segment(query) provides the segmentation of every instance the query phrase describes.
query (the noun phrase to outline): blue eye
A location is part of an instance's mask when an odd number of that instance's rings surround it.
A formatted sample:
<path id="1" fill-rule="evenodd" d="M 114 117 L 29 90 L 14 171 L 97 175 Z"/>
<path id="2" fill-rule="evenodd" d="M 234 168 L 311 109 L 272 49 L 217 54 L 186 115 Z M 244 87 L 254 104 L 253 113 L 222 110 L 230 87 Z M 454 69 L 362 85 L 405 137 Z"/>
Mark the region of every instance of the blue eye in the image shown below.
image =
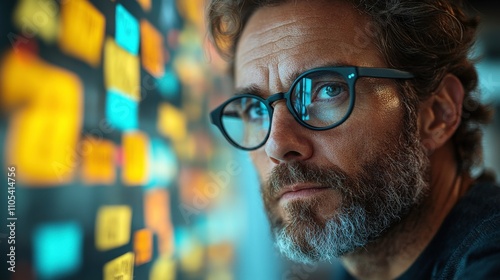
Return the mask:
<path id="1" fill-rule="evenodd" d="M 261 102 L 254 102 L 246 108 L 244 115 L 246 120 L 251 121 L 257 121 L 268 117 L 268 111 L 265 105 Z"/>
<path id="2" fill-rule="evenodd" d="M 319 100 L 323 99 L 327 99 L 338 96 L 339 95 L 347 91 L 345 85 L 338 83 L 330 83 L 320 87 L 317 91 L 316 98 L 314 99 L 319 99 Z"/>

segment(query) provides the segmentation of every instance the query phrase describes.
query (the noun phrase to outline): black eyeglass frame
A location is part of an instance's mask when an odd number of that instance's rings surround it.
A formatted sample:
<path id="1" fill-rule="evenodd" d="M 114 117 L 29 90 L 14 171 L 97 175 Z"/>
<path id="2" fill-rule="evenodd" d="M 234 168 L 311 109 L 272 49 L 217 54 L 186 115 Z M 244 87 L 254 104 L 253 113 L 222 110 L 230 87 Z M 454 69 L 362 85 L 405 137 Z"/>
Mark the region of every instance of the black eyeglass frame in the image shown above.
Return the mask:
<path id="1" fill-rule="evenodd" d="M 267 99 L 253 94 L 239 94 L 229 99 L 213 110 L 210 114 L 211 123 L 218 127 L 227 141 L 237 148 L 247 151 L 255 150 L 263 146 L 267 141 L 270 134 L 274 109 L 271 105 L 278 100 L 285 99 L 288 110 L 299 124 L 309 129 L 317 131 L 329 130 L 338 126 L 345 122 L 349 117 L 353 111 L 355 100 L 355 83 L 359 77 L 385 78 L 398 79 L 409 79 L 414 78 L 413 74 L 409 72 L 401 70 L 389 68 L 359 67 L 353 66 L 340 66 L 336 67 L 325 67 L 315 68 L 305 71 L 296 78 L 286 93 L 281 92 L 270 95 Z M 324 127 L 318 127 L 312 126 L 302 121 L 294 109 L 290 98 L 292 91 L 300 81 L 304 77 L 312 73 L 322 71 L 327 71 L 336 72 L 342 75 L 349 85 L 350 103 L 348 110 L 343 118 L 334 124 Z M 245 97 L 255 98 L 259 100 L 267 107 L 269 114 L 270 127 L 265 137 L 262 142 L 254 147 L 248 148 L 242 146 L 231 139 L 222 124 L 222 112 L 227 105 L 233 101 Z"/>

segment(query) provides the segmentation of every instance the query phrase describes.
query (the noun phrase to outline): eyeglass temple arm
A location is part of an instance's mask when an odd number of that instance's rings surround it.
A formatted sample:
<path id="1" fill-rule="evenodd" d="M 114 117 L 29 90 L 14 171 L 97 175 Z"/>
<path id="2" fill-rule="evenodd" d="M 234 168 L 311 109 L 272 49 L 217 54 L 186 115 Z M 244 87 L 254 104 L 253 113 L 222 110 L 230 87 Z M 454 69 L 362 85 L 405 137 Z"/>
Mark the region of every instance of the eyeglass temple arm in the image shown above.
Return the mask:
<path id="1" fill-rule="evenodd" d="M 387 78 L 399 78 L 403 79 L 414 78 L 414 76 L 412 73 L 396 69 L 384 68 L 358 68 L 358 76 L 363 77 Z"/>

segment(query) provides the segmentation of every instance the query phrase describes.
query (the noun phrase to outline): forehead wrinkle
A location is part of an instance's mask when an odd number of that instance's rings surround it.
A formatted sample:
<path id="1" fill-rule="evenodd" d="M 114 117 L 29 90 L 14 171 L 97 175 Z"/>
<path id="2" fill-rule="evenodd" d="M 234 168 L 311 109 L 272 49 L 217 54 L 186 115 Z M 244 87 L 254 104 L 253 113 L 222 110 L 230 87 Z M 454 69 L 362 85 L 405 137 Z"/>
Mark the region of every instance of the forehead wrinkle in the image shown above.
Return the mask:
<path id="1" fill-rule="evenodd" d="M 310 55 L 312 59 L 308 60 L 311 65 L 305 65 L 302 72 L 316 66 L 316 64 L 321 63 L 321 58 L 318 58 L 315 54 L 320 50 L 316 47 L 311 47 L 305 52 L 301 52 L 296 46 L 301 44 L 296 42 L 294 45 L 283 48 L 268 50 L 257 56 L 253 55 L 246 55 L 244 54 L 256 53 L 254 49 L 250 49 L 238 55 L 238 57 L 236 61 L 237 69 L 241 69 L 247 67 L 251 67 L 255 65 L 259 67 L 266 68 L 273 64 L 287 65 L 288 64 L 297 65 L 293 62 L 299 59 L 290 59 L 294 57 L 301 58 Z M 325 41 L 328 42 L 328 38 L 321 38 L 309 41 L 312 46 L 322 46 L 321 42 Z M 272 48 L 271 45 L 275 46 L 274 41 L 261 46 L 264 48 Z M 279 52 L 278 56 L 274 56 L 275 52 Z M 242 57 L 246 58 L 246 60 L 240 61 Z M 282 67 L 278 67 L 278 69 L 283 69 Z M 292 37 L 291 35 L 286 37 Z"/>

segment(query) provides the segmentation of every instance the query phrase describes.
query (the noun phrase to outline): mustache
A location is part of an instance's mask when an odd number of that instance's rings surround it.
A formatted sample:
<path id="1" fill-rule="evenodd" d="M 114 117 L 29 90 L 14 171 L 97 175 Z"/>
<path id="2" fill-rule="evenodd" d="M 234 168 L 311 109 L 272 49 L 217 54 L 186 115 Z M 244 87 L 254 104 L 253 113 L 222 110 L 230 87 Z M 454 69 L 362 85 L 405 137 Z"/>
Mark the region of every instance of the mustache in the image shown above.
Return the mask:
<path id="1" fill-rule="evenodd" d="M 269 197 L 275 197 L 280 193 L 283 188 L 290 185 L 302 183 L 313 183 L 324 187 L 328 187 L 340 189 L 350 177 L 337 166 L 333 166 L 325 168 L 310 163 L 298 162 L 292 162 L 290 163 L 282 163 L 273 168 L 265 185 L 265 191 Z"/>

